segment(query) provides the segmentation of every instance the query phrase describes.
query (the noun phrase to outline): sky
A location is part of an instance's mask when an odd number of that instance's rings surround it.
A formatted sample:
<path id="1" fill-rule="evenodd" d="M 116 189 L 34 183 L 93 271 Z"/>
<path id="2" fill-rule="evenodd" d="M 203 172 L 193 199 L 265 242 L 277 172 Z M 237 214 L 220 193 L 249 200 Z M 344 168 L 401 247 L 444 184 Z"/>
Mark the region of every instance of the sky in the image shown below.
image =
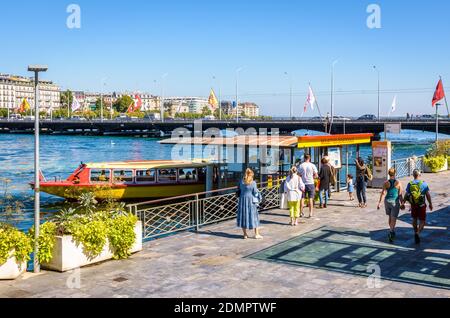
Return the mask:
<path id="1" fill-rule="evenodd" d="M 447 0 L 420 1 L 416 0 L 317 0 L 313 1 L 293 0 L 229 0 L 225 1 L 183 0 L 70 0 L 2 1 L 0 12 L 0 28 L 2 32 L 2 44 L 0 50 L 0 73 L 26 75 L 27 64 L 48 64 L 49 70 L 43 77 L 54 81 L 64 89 L 111 92 L 116 91 L 149 92 L 159 96 L 164 89 L 165 96 L 208 96 L 211 86 L 223 100 L 235 99 L 236 69 L 243 68 L 239 73 L 239 100 L 258 103 L 264 115 L 289 116 L 290 86 L 292 81 L 294 116 L 301 116 L 310 82 L 323 114 L 330 111 L 331 81 L 331 66 L 335 59 L 335 113 L 341 115 L 377 114 L 377 72 L 372 68 L 375 64 L 380 72 L 381 94 L 381 115 L 387 115 L 396 94 L 397 101 L 396 115 L 432 113 L 431 101 L 439 76 L 443 77 L 445 88 L 450 91 L 450 20 L 448 15 L 450 4 Z M 66 11 L 71 3 L 80 7 L 81 28 L 67 28 L 67 21 L 71 14 Z M 366 21 L 374 12 L 366 12 L 370 4 L 377 4 L 380 9 L 381 28 L 369 28 Z M 306 116 L 317 116 L 319 111 L 308 109 Z"/>

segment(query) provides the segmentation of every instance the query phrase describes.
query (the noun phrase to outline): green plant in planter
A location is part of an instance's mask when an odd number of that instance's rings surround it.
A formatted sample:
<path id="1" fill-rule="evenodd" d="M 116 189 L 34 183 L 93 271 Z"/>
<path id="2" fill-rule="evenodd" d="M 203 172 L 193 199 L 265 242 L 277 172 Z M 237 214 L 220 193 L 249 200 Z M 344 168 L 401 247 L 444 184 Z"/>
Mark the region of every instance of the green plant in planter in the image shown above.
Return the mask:
<path id="1" fill-rule="evenodd" d="M 18 264 L 29 261 L 30 259 L 30 255 L 33 249 L 31 239 L 24 233 L 15 228 L 5 224 L 0 224 L 0 266 L 4 264 L 11 255 L 14 250 L 14 255 Z"/>
<path id="2" fill-rule="evenodd" d="M 39 246 L 39 251 L 37 257 L 40 263 L 44 263 L 49 262 L 52 258 L 52 254 L 55 242 L 55 237 L 57 233 L 57 225 L 53 222 L 46 222 L 40 226 L 39 236 L 38 240 Z M 29 236 L 34 242 L 34 237 L 35 231 L 33 226 L 29 231 Z"/>
<path id="3" fill-rule="evenodd" d="M 90 218 L 79 218 L 72 221 L 68 227 L 70 233 L 73 237 L 74 241 L 82 245 L 85 255 L 90 258 L 94 258 L 98 256 L 102 251 L 106 243 L 108 232 L 107 225 L 104 221 L 98 220 L 90 220 Z"/>
<path id="4" fill-rule="evenodd" d="M 134 230 L 137 221 L 137 217 L 133 215 L 121 215 L 111 219 L 108 223 L 108 238 L 114 254 L 114 259 L 127 259 L 130 255 L 130 251 L 137 239 Z"/>
<path id="5" fill-rule="evenodd" d="M 425 165 L 426 165 L 430 168 L 433 173 L 435 173 L 439 171 L 445 166 L 446 158 L 446 157 L 442 155 L 443 156 L 430 157 L 426 157 L 424 160 Z"/>

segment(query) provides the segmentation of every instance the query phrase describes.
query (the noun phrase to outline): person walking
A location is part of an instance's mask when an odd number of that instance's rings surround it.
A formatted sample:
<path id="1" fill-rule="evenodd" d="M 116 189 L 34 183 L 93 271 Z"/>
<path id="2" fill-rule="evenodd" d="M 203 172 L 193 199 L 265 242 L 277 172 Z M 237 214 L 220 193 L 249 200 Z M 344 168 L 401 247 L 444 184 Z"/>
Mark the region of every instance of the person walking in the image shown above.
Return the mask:
<path id="1" fill-rule="evenodd" d="M 331 165 L 329 164 L 329 160 L 327 157 L 323 157 L 321 161 L 322 165 L 319 174 L 319 192 L 320 208 L 327 208 L 329 196 L 330 188 L 330 184 L 332 180 L 333 176 L 333 173 Z"/>
<path id="2" fill-rule="evenodd" d="M 237 217 L 237 226 L 243 229 L 244 239 L 248 239 L 248 235 L 247 230 L 255 230 L 255 239 L 261 239 L 263 238 L 260 234 L 259 228 L 260 224 L 258 209 L 258 205 L 261 200 L 261 196 L 259 191 L 258 191 L 256 182 L 254 180 L 254 173 L 251 169 L 247 169 L 244 177 L 242 181 L 240 182 L 238 191 L 239 199 Z"/>
<path id="3" fill-rule="evenodd" d="M 301 178 L 299 177 L 297 168 L 295 166 L 291 168 L 289 175 L 284 184 L 284 190 L 287 196 L 288 205 L 290 213 L 290 226 L 297 226 L 301 211 L 300 201 L 302 200 L 302 192 L 305 191 L 305 186 Z"/>
<path id="4" fill-rule="evenodd" d="M 349 174 L 347 176 L 347 187 L 349 195 L 349 199 L 350 201 L 354 201 L 354 184 L 353 175 Z"/>
<path id="5" fill-rule="evenodd" d="M 424 228 L 426 223 L 426 214 L 427 208 L 426 201 L 428 201 L 430 211 L 433 211 L 433 207 L 432 200 L 429 187 L 425 181 L 420 180 L 421 175 L 420 171 L 416 169 L 413 173 L 414 180 L 410 182 L 407 186 L 406 191 L 405 200 L 402 205 L 407 201 L 411 204 L 411 213 L 413 220 L 413 226 L 415 234 L 415 243 L 418 244 L 421 242 L 420 235 Z"/>
<path id="6" fill-rule="evenodd" d="M 304 163 L 300 164 L 299 172 L 302 178 L 302 180 L 305 185 L 305 193 L 309 201 L 309 218 L 313 217 L 314 207 L 314 201 L 316 192 L 316 188 L 314 180 L 318 178 L 318 171 L 315 165 L 311 163 L 311 157 L 308 153 L 304 157 Z M 303 212 L 304 203 L 301 199 L 301 209 Z"/>
<path id="7" fill-rule="evenodd" d="M 396 234 L 395 230 L 397 221 L 401 208 L 404 208 L 403 203 L 403 189 L 402 185 L 400 181 L 396 179 L 396 170 L 392 168 L 389 171 L 389 180 L 387 180 L 383 186 L 377 208 L 379 210 L 381 209 L 381 205 L 384 198 L 384 203 L 386 214 L 389 218 L 389 223 L 390 231 L 388 235 L 388 241 L 393 244 Z"/>
<path id="8" fill-rule="evenodd" d="M 367 186 L 367 182 L 372 179 L 372 174 L 370 170 L 366 165 L 363 159 L 359 157 L 356 161 L 355 159 L 357 175 L 356 184 L 357 196 L 359 203 L 359 207 L 362 208 L 366 208 L 367 206 L 367 198 L 366 194 Z"/>

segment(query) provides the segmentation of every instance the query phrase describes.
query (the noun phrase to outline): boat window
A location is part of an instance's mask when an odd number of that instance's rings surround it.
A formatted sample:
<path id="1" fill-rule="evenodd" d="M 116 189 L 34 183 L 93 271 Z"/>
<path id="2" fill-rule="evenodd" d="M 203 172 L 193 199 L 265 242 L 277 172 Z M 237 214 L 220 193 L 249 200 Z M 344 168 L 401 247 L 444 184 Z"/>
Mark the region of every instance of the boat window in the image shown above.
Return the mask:
<path id="1" fill-rule="evenodd" d="M 158 174 L 158 182 L 162 183 L 171 182 L 176 182 L 177 178 L 176 169 L 159 169 Z"/>
<path id="2" fill-rule="evenodd" d="M 133 181 L 133 171 L 131 170 L 114 170 L 114 182 L 119 183 L 132 183 Z"/>
<path id="3" fill-rule="evenodd" d="M 90 177 L 91 182 L 97 182 L 106 183 L 110 181 L 110 170 L 104 169 L 92 169 L 90 173 L 91 177 L 91 179 Z"/>
<path id="4" fill-rule="evenodd" d="M 186 169 L 179 169 L 179 181 L 182 182 L 196 182 L 197 180 L 197 173 L 195 168 L 190 168 Z"/>
<path id="5" fill-rule="evenodd" d="M 156 180 L 156 171 L 153 169 L 148 169 L 146 170 L 137 170 L 136 173 L 136 182 L 150 182 L 154 183 Z"/>
<path id="6" fill-rule="evenodd" d="M 198 180 L 201 182 L 205 182 L 206 180 L 206 170 L 208 169 L 204 168 L 200 168 L 199 170 L 198 168 Z"/>

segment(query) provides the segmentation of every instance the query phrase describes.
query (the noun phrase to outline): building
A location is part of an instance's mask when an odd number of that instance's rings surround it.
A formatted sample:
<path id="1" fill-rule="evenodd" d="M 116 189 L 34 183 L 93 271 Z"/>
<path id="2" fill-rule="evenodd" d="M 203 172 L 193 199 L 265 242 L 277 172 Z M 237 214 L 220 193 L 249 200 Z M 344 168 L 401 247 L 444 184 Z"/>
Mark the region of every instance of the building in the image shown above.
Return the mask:
<path id="1" fill-rule="evenodd" d="M 120 93 L 113 93 L 113 97 L 114 96 L 116 100 L 123 97 L 124 96 L 129 96 L 134 99 L 136 95 L 139 95 L 142 101 L 142 104 L 141 111 L 148 112 L 153 112 L 160 111 L 160 103 L 161 105 L 160 97 L 147 93 L 135 93 L 124 92 Z"/>
<path id="2" fill-rule="evenodd" d="M 12 110 L 18 109 L 22 103 L 25 98 L 33 109 L 35 105 L 34 98 L 34 78 L 30 78 L 19 76 L 3 74 L 0 74 L 0 108 L 6 108 Z M 43 111 L 48 111 L 51 109 L 56 109 L 60 107 L 60 88 L 51 81 L 40 80 L 39 84 L 40 100 L 40 109 Z"/>
<path id="3" fill-rule="evenodd" d="M 190 109 L 186 112 L 188 112 L 196 114 L 201 114 L 203 111 L 205 107 L 211 108 L 209 104 L 208 99 L 199 97 L 169 97 L 171 98 L 167 98 L 164 100 L 165 108 L 167 104 L 172 105 L 185 105 Z M 177 113 L 182 113 L 187 111 L 180 111 Z"/>
<path id="4" fill-rule="evenodd" d="M 239 103 L 238 111 L 240 116 L 250 118 L 255 117 L 259 117 L 260 113 L 259 106 L 254 103 L 249 102 Z M 235 102 L 228 101 L 224 101 L 221 103 L 222 113 L 229 116 L 236 116 L 236 107 L 234 107 L 235 103 Z"/>

